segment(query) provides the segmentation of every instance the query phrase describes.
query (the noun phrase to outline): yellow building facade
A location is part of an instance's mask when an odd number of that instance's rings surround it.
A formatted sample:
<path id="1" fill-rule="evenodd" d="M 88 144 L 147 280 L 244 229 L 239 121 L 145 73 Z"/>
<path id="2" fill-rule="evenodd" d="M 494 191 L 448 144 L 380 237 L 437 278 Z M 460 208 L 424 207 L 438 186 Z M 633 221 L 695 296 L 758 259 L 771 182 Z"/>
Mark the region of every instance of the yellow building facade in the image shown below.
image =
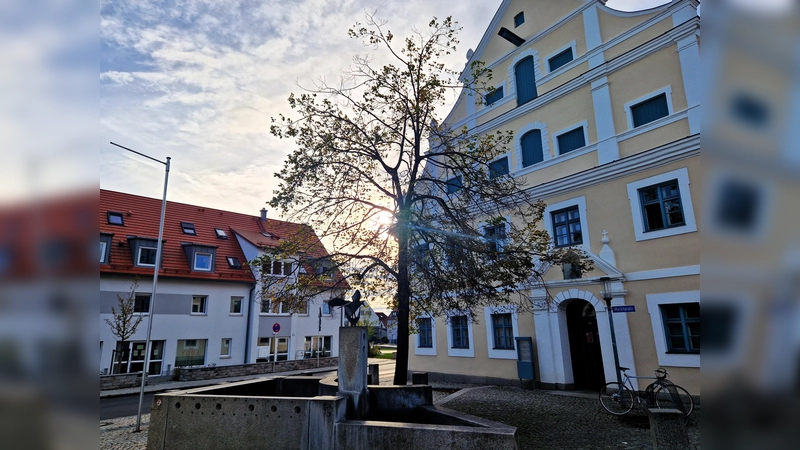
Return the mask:
<path id="1" fill-rule="evenodd" d="M 478 321 L 464 323 L 434 316 L 411 338 L 409 371 L 427 371 L 431 380 L 518 384 L 517 345 L 507 337 L 531 337 L 535 381 L 540 388 L 595 389 L 616 378 L 611 331 L 601 278 L 607 277 L 612 306 L 627 306 L 612 314 L 620 365 L 631 369 L 628 374 L 649 376 L 658 366 L 668 369 L 671 380 L 693 394 L 700 395 L 700 178 L 700 21 L 695 0 L 678 0 L 644 11 L 624 12 L 611 9 L 601 0 L 505 0 L 476 48 L 467 52 L 467 64 L 482 60 L 492 71 L 493 93 L 478 100 L 466 89 L 441 126 L 455 129 L 466 127 L 475 134 L 512 131 L 515 143 L 495 162 L 506 165 L 509 175 L 522 179 L 532 195 L 548 204 L 543 222 L 555 246 L 578 246 L 594 261 L 594 269 L 577 277 L 566 268 L 550 267 L 545 276 L 546 286 L 523 293 L 530 298 L 532 312 L 486 309 L 477 313 Z"/>

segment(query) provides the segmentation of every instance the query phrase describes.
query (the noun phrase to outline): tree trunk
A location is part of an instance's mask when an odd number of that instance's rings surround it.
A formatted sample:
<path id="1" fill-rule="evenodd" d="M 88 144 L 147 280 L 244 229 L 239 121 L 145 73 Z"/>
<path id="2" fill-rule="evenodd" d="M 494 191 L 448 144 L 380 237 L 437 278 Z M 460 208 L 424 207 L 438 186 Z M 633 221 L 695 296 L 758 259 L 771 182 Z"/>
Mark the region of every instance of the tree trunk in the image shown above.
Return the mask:
<path id="1" fill-rule="evenodd" d="M 398 272 L 398 302 L 397 333 L 397 344 L 396 365 L 394 377 L 394 385 L 407 385 L 409 349 L 409 321 L 410 299 L 410 286 L 407 266 L 400 265 Z"/>
<path id="2" fill-rule="evenodd" d="M 398 232 L 398 274 L 397 278 L 398 288 L 398 312 L 397 323 L 398 329 L 397 342 L 396 365 L 394 379 L 394 385 L 406 385 L 408 373 L 409 341 L 409 331 L 410 297 L 411 297 L 408 267 L 408 230 L 406 220 L 404 220 L 407 215 L 401 210 L 398 216 L 397 228 Z"/>

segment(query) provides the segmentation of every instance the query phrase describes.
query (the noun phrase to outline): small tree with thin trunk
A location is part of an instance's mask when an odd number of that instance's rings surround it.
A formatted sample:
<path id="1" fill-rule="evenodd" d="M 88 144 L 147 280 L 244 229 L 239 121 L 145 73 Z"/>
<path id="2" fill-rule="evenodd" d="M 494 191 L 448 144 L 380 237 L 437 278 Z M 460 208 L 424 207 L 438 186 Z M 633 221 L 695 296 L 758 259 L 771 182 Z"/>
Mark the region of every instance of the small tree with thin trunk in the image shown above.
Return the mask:
<path id="1" fill-rule="evenodd" d="M 516 310 L 532 308 L 524 291 L 541 282 L 542 275 L 550 265 L 570 263 L 574 270 L 587 271 L 591 265 L 581 252 L 570 249 L 553 249 L 548 233 L 536 225 L 541 222 L 545 204 L 532 197 L 521 179 L 513 178 L 496 163 L 509 153 L 512 133 L 499 130 L 476 134 L 466 129 L 449 129 L 438 125 L 435 109 L 444 105 L 448 91 L 465 89 L 481 100 L 490 87 L 491 72 L 478 62 L 469 67 L 466 85 L 459 80 L 459 74 L 448 70 L 439 59 L 455 50 L 457 26 L 450 18 L 430 21 L 427 32 L 416 30 L 398 45 L 385 26 L 369 16 L 367 25 L 356 24 L 349 35 L 385 52 L 392 62 L 377 68 L 370 57 L 358 57 L 337 86 L 321 81 L 307 93 L 289 96 L 289 104 L 298 116 L 273 118 L 272 133 L 279 138 L 293 139 L 298 146 L 275 176 L 282 181 L 269 204 L 290 213 L 295 220 L 311 225 L 330 248 L 330 261 L 343 270 L 343 281 L 360 288 L 368 301 L 379 295 L 392 301 L 397 310 L 398 343 L 394 384 L 406 385 L 410 334 L 416 314 L 440 316 L 467 315 L 474 321 L 481 306 L 504 305 Z"/>
<path id="2" fill-rule="evenodd" d="M 122 351 L 124 357 L 125 345 L 129 338 L 133 336 L 143 319 L 141 315 L 136 315 L 135 311 L 136 291 L 138 287 L 138 280 L 135 280 L 131 286 L 130 291 L 126 297 L 117 294 L 117 306 L 112 308 L 112 318 L 106 318 L 105 321 L 109 326 L 113 335 L 118 339 L 117 350 Z"/>

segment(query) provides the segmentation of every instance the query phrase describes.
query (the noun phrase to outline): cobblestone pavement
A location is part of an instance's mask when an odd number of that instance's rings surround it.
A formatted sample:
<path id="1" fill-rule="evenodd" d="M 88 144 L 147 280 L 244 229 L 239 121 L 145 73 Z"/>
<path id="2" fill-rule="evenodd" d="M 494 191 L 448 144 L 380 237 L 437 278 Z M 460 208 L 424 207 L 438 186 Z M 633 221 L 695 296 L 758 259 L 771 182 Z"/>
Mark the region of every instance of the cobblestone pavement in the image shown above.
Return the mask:
<path id="1" fill-rule="evenodd" d="M 545 391 L 493 386 L 459 390 L 469 386 L 450 384 L 434 384 L 434 401 L 438 401 L 441 406 L 518 427 L 517 432 L 520 449 L 652 449 L 647 414 L 644 408 L 635 409 L 625 416 L 618 417 L 608 414 L 599 404 L 596 395 L 578 393 Z M 134 433 L 136 416 L 104 421 L 100 423 L 100 450 L 146 450 L 148 415 L 142 415 L 142 432 Z M 698 405 L 687 424 L 691 444 L 699 450 L 700 430 Z"/>
<path id="2" fill-rule="evenodd" d="M 147 427 L 149 424 L 149 414 L 143 414 L 141 420 L 140 432 L 134 432 L 136 423 L 136 416 L 113 419 L 100 422 L 100 444 L 99 448 L 102 450 L 145 450 L 147 443 Z"/>
<path id="3" fill-rule="evenodd" d="M 647 412 L 644 407 L 635 409 L 625 416 L 615 416 L 604 411 L 595 394 L 588 394 L 534 390 L 523 390 L 518 388 L 493 386 L 484 388 L 464 390 L 452 399 L 439 404 L 444 407 L 517 427 L 517 433 L 520 450 L 533 449 L 647 449 L 652 448 Z M 700 410 L 697 406 L 687 424 L 690 442 L 694 448 L 699 449 L 700 432 L 699 425 Z"/>

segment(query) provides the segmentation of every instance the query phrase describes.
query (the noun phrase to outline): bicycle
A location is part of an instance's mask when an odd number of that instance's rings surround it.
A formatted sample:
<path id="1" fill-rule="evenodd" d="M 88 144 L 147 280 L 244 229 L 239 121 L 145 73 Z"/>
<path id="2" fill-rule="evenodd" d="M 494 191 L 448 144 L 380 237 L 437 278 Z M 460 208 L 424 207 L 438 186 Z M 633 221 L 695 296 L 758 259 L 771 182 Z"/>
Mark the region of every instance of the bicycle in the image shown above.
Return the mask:
<path id="1" fill-rule="evenodd" d="M 600 390 L 599 397 L 600 402 L 604 409 L 615 415 L 624 415 L 631 411 L 634 405 L 634 398 L 639 405 L 644 400 L 650 405 L 654 404 L 659 409 L 673 408 L 682 412 L 685 416 L 689 416 L 693 410 L 693 400 L 690 394 L 683 388 L 667 380 L 668 372 L 662 368 L 655 370 L 655 377 L 643 376 L 631 376 L 626 373 L 630 368 L 622 367 L 617 368 L 625 374 L 622 383 L 616 382 L 609 382 Z M 631 378 L 644 379 L 656 379 L 646 389 L 647 396 L 643 399 L 634 391 Z"/>

